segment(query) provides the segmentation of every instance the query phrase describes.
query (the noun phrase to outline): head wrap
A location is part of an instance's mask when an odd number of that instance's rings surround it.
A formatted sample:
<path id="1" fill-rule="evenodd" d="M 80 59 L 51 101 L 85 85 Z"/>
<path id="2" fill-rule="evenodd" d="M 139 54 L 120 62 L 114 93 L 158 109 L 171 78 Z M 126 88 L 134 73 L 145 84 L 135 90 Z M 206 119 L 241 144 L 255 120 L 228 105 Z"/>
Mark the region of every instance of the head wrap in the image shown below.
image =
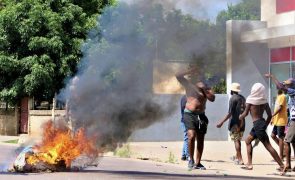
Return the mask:
<path id="1" fill-rule="evenodd" d="M 259 105 L 267 103 L 267 100 L 265 91 L 265 87 L 260 83 L 256 83 L 252 86 L 251 93 L 248 97 L 247 96 L 246 103 L 254 105 Z"/>

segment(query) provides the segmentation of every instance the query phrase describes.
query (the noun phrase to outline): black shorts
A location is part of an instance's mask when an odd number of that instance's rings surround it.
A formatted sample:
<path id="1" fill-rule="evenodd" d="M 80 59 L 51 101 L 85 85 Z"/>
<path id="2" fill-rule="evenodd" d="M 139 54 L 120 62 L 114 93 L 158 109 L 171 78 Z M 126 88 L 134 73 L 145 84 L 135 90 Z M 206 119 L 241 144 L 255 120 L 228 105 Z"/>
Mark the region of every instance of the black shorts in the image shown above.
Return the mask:
<path id="1" fill-rule="evenodd" d="M 264 119 L 260 119 L 253 122 L 253 127 L 250 132 L 250 135 L 254 137 L 254 139 L 258 138 L 261 142 L 269 141 L 268 134 L 267 136 L 266 130 L 267 126 L 266 128 L 266 123 Z"/>
<path id="2" fill-rule="evenodd" d="M 206 117 L 205 113 L 201 113 L 201 114 L 189 112 L 184 112 L 184 116 L 183 121 L 187 130 L 191 129 L 196 131 L 196 133 L 206 134 L 207 130 L 208 120 L 207 115 Z"/>
<path id="3" fill-rule="evenodd" d="M 285 126 L 274 126 L 272 131 L 272 135 L 273 134 L 277 136 L 282 139 L 285 137 Z"/>

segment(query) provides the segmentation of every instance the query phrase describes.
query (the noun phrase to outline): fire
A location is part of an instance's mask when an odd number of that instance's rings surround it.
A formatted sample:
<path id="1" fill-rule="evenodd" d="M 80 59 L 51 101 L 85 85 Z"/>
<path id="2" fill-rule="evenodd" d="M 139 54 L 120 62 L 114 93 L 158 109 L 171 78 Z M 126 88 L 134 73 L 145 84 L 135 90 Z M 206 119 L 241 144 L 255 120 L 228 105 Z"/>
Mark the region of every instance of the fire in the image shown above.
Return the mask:
<path id="1" fill-rule="evenodd" d="M 34 147 L 34 151 L 37 153 L 28 156 L 26 160 L 28 164 L 34 165 L 39 162 L 42 161 L 49 164 L 57 164 L 62 161 L 64 161 L 67 167 L 70 167 L 72 161 L 81 155 L 86 155 L 95 159 L 98 155 L 98 151 L 95 146 L 94 139 L 89 139 L 91 138 L 86 137 L 85 131 L 82 127 L 73 134 L 73 131 L 66 127 L 55 127 L 52 121 L 48 121 L 45 125 L 43 131 L 43 138 L 41 144 Z"/>

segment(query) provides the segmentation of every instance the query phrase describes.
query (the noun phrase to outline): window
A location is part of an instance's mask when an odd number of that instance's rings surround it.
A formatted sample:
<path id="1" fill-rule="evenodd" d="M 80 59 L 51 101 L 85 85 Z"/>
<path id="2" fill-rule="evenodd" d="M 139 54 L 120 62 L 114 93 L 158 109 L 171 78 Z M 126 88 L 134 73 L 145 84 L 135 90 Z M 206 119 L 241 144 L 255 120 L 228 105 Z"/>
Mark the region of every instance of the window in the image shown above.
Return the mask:
<path id="1" fill-rule="evenodd" d="M 281 80 L 281 82 L 289 78 L 290 68 L 290 63 L 284 63 L 280 64 L 271 64 L 271 73 L 275 75 L 280 82 Z M 274 106 L 275 100 L 277 96 L 277 89 L 275 84 L 273 83 L 271 83 L 271 103 L 272 109 Z"/>

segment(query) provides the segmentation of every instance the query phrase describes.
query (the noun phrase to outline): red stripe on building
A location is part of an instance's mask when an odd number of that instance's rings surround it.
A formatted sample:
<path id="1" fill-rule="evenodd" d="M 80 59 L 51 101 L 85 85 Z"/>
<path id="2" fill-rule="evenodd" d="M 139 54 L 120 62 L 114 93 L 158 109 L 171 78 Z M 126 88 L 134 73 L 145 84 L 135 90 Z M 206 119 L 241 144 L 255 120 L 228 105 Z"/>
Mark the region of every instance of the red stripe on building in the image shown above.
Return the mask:
<path id="1" fill-rule="evenodd" d="M 295 0 L 276 0 L 276 13 L 282 13 L 286 12 L 293 11 L 295 10 Z"/>
<path id="2" fill-rule="evenodd" d="M 292 47 L 292 60 L 295 61 L 295 47 Z"/>
<path id="3" fill-rule="evenodd" d="M 292 48 L 288 47 L 286 48 L 281 48 L 275 49 L 271 49 L 271 62 L 275 62 L 290 61 L 290 49 Z"/>

